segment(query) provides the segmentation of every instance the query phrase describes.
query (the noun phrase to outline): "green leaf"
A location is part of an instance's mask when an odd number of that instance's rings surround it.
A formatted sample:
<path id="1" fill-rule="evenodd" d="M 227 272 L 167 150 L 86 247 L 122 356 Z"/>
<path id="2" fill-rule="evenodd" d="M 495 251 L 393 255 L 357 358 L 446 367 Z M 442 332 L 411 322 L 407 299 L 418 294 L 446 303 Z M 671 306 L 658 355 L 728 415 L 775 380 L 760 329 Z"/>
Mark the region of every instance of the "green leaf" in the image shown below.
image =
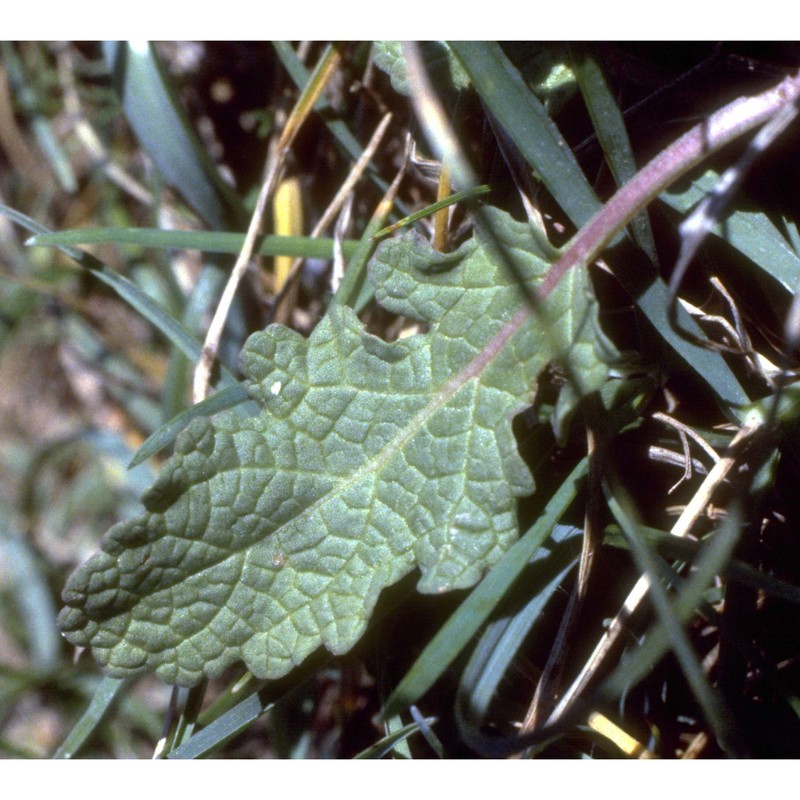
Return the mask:
<path id="1" fill-rule="evenodd" d="M 413 722 L 387 735 L 355 756 L 356 759 L 378 759 L 382 758 L 389 753 L 413 734 L 421 729 L 417 722 Z M 429 723 L 433 721 L 432 718 L 426 721 Z"/>
<path id="2" fill-rule="evenodd" d="M 588 53 L 580 53 L 574 65 L 574 71 L 608 165 L 619 188 L 635 176 L 637 169 L 635 159 L 622 114 L 598 64 Z M 647 213 L 644 211 L 631 221 L 631 235 L 653 264 L 658 264 L 657 252 Z"/>
<path id="3" fill-rule="evenodd" d="M 430 689 L 486 622 L 502 599 L 550 534 L 559 519 L 576 496 L 579 484 L 585 476 L 588 469 L 588 459 L 584 458 L 574 469 L 548 503 L 536 523 L 503 557 L 466 599 L 428 644 L 388 699 L 381 715 L 386 718 L 415 702 Z"/>
<path id="4" fill-rule="evenodd" d="M 473 82 L 483 102 L 507 132 L 527 161 L 534 168 L 559 204 L 578 226 L 585 224 L 600 206 L 600 202 L 588 182 L 571 150 L 565 145 L 563 137 L 541 102 L 506 56 L 499 44 L 491 42 L 451 42 L 450 46 Z"/>
<path id="5" fill-rule="evenodd" d="M 469 84 L 469 77 L 453 54 L 447 43 L 439 41 L 420 42 L 426 63 L 440 78 L 446 81 L 455 89 L 465 89 Z M 388 74 L 394 89 L 404 95 L 409 95 L 408 71 L 401 41 L 375 41 L 373 45 L 373 56 L 376 66 Z"/>
<path id="6" fill-rule="evenodd" d="M 199 231 L 170 229 L 104 227 L 100 228 L 82 228 L 53 232 L 39 233 L 27 241 L 28 246 L 72 246 L 110 242 L 153 248 L 196 249 L 209 253 L 238 254 L 244 245 L 245 234 L 210 231 Z M 332 258 L 334 242 L 329 238 L 312 239 L 307 237 L 297 237 L 266 235 L 259 238 L 258 254 L 268 256 L 284 255 L 307 258 Z M 342 243 L 345 256 L 350 256 L 358 243 L 347 239 Z"/>
<path id="7" fill-rule="evenodd" d="M 490 236 L 480 230 L 453 254 L 441 255 L 414 234 L 382 243 L 369 268 L 378 301 L 388 310 L 427 323 L 430 330 L 389 344 L 367 332 L 349 306 L 334 305 L 308 338 L 277 324 L 250 337 L 240 358 L 252 398 L 264 408 L 260 416 L 247 419 L 229 411 L 213 421 L 195 419 L 176 441 L 175 453 L 143 500 L 146 514 L 110 529 L 99 552 L 75 572 L 66 585 L 60 627 L 72 644 L 89 647 L 111 676 L 123 677 L 153 669 L 170 684 L 191 685 L 241 660 L 258 679 L 280 678 L 322 645 L 335 654 L 347 652 L 362 634 L 381 591 L 418 567 L 420 592 L 436 593 L 473 585 L 517 540 L 516 498 L 534 491 L 532 476 L 516 449 L 511 418 L 531 401 L 538 375 L 553 359 L 564 364 L 576 345 L 581 354 L 581 393 L 599 390 L 607 370 L 590 361 L 586 322 L 597 317 L 584 272 L 574 269 L 549 297 L 546 306 L 533 315 L 527 300 L 549 266 L 532 254 L 528 227 L 497 211 Z M 508 251 L 497 258 L 496 232 L 500 231 Z"/>
<path id="8" fill-rule="evenodd" d="M 198 720 L 203 726 L 175 749 L 165 753 L 168 759 L 196 759 L 211 756 L 228 741 L 251 725 L 254 721 L 274 708 L 275 704 L 290 691 L 301 685 L 310 675 L 322 669 L 327 660 L 322 653 L 312 657 L 290 676 L 280 681 L 258 682 L 253 686 L 252 680 L 239 681 L 232 686 L 203 712 Z"/>
<path id="9" fill-rule="evenodd" d="M 491 622 L 486 628 L 462 675 L 459 691 L 465 695 L 463 701 L 469 703 L 471 711 L 482 717 L 486 712 L 500 682 L 508 670 L 511 662 L 535 623 L 541 616 L 550 600 L 579 558 L 582 530 L 573 527 L 561 525 L 556 527 L 549 548 L 541 548 L 537 551 L 527 589 L 531 598 L 520 608 Z"/>
<path id="10" fill-rule="evenodd" d="M 795 292 L 797 287 L 797 276 L 800 271 L 800 258 L 778 229 L 765 213 L 758 211 L 737 210 L 725 218 L 722 224 L 714 227 L 711 233 L 727 241 L 790 292 Z M 714 170 L 708 170 L 683 189 L 675 187 L 658 198 L 680 212 L 687 213 L 719 184 L 720 177 Z"/>
<path id="11" fill-rule="evenodd" d="M 54 754 L 52 758 L 61 759 L 69 759 L 75 757 L 106 720 L 112 711 L 119 698 L 126 693 L 131 686 L 131 679 L 123 680 L 106 677 L 100 681 L 89 705 L 79 721 L 70 732 Z"/>
<path id="12" fill-rule="evenodd" d="M 195 132 L 152 46 L 146 42 L 105 42 L 104 54 L 128 121 L 146 152 L 151 156 L 168 183 L 178 189 L 194 210 L 216 229 L 235 227 L 245 222 L 246 214 L 235 192 L 222 178 L 216 166 Z"/>
<path id="13" fill-rule="evenodd" d="M 504 129 L 527 161 L 536 171 L 552 195 L 577 227 L 585 225 L 602 206 L 563 137 L 542 104 L 497 43 L 475 42 L 451 42 L 450 47 L 466 69 L 482 101 Z M 742 407 L 751 402 L 721 353 L 697 346 L 675 330 L 668 316 L 669 299 L 667 286 L 656 271 L 643 270 L 640 264 L 621 258 L 614 261 L 614 274 L 656 331 L 687 364 L 708 383 L 727 409 Z M 700 336 L 702 332 L 697 324 L 681 307 L 677 311 L 680 328 Z"/>

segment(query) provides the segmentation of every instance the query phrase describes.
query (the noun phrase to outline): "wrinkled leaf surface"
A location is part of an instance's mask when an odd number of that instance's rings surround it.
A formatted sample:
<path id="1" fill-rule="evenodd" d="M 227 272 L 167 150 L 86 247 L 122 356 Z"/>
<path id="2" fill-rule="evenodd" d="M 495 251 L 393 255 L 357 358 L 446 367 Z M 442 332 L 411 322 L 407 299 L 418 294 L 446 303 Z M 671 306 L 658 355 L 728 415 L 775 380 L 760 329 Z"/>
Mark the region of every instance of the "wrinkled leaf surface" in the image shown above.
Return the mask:
<path id="1" fill-rule="evenodd" d="M 436 593 L 473 585 L 517 539 L 516 498 L 534 491 L 532 476 L 519 454 L 511 428 L 513 416 L 531 402 L 539 373 L 552 360 L 569 354 L 582 393 L 600 388 L 607 369 L 594 353 L 596 314 L 584 271 L 572 270 L 536 315 L 527 300 L 548 266 L 532 254 L 527 226 L 492 211 L 492 235 L 479 232 L 453 254 L 440 255 L 413 234 L 382 243 L 369 269 L 378 301 L 389 310 L 427 324 L 426 331 L 389 343 L 368 333 L 350 308 L 333 306 L 308 338 L 276 324 L 248 339 L 241 358 L 251 395 L 264 411 L 252 419 L 225 412 L 212 421 L 197 418 L 178 438 L 175 452 L 143 499 L 145 513 L 110 529 L 99 551 L 76 571 L 66 586 L 60 624 L 69 642 L 90 648 L 109 674 L 122 677 L 153 669 L 168 682 L 189 686 L 242 660 L 259 679 L 283 676 L 322 644 L 335 654 L 348 652 L 364 631 L 381 590 L 418 567 L 420 592 Z"/>

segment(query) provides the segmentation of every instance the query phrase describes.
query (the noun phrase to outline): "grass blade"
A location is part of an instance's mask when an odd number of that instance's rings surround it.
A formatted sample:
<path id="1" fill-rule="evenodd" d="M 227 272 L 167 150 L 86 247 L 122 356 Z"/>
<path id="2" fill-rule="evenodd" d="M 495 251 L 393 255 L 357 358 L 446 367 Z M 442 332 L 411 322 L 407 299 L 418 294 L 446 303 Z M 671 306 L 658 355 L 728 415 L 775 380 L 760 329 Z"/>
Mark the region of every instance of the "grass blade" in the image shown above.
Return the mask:
<path id="1" fill-rule="evenodd" d="M 132 684 L 131 679 L 119 679 L 104 677 L 98 686 L 89 705 L 81 718 L 55 753 L 53 758 L 60 759 L 72 759 L 96 732 L 112 711 L 117 700 Z"/>
<path id="2" fill-rule="evenodd" d="M 311 73 L 305 66 L 295 52 L 289 42 L 276 41 L 272 43 L 277 54 L 288 74 L 299 90 L 303 90 L 308 84 Z M 346 153 L 354 160 L 358 160 L 362 152 L 361 145 L 343 121 L 336 119 L 326 119 L 326 125 Z M 316 101 L 315 107 L 317 111 L 331 111 L 331 104 L 323 97 Z"/>
<path id="3" fill-rule="evenodd" d="M 354 162 L 358 161 L 363 152 L 363 148 L 343 120 L 330 116 L 332 109 L 326 98 L 322 97 L 317 102 L 315 106 L 316 111 L 322 112 L 325 124 L 339 146 Z M 283 66 L 294 83 L 301 90 L 307 85 L 310 73 L 288 42 L 274 41 L 273 46 Z M 378 188 L 384 193 L 388 190 L 389 185 L 378 173 L 374 165 L 370 164 L 367 168 L 367 173 Z M 396 206 L 406 216 L 411 211 L 399 200 Z"/>
<path id="4" fill-rule="evenodd" d="M 68 245 L 58 245 L 60 250 L 112 289 L 144 318 L 149 322 L 186 356 L 192 361 L 197 361 L 201 351 L 201 345 L 189 331 L 171 315 L 128 279 L 109 269 L 93 256 Z M 0 214 L 4 214 L 23 227 L 37 235 L 51 232 L 38 223 L 21 213 L 0 203 Z M 232 384 L 235 380 L 230 370 L 222 366 L 222 384 Z"/>
<path id="5" fill-rule="evenodd" d="M 588 471 L 588 459 L 583 459 L 573 470 L 552 498 L 533 527 L 512 547 L 469 595 L 457 610 L 435 635 L 395 689 L 384 706 L 382 717 L 387 718 L 410 706 L 429 690 L 477 633 L 538 550 L 544 543 L 577 494 L 579 486 Z"/>
<path id="6" fill-rule="evenodd" d="M 459 690 L 461 697 L 459 702 L 468 705 L 470 718 L 482 719 L 486 712 L 500 682 L 506 673 L 519 648 L 557 589 L 577 562 L 582 532 L 576 528 L 565 526 L 556 526 L 553 537 L 555 544 L 549 555 L 534 562 L 539 568 L 534 576 L 526 580 L 525 590 L 533 596 L 519 611 L 509 616 L 493 621 L 484 632 L 463 674 Z"/>
<path id="7" fill-rule="evenodd" d="M 744 562 L 734 559 L 727 564 L 723 574 L 726 579 L 740 583 L 745 586 L 761 591 L 766 595 L 773 598 L 800 604 L 800 587 L 767 573 L 763 572 Z M 689 539 L 675 536 L 667 532 L 639 525 L 638 530 L 641 536 L 657 553 L 662 559 L 671 559 L 689 562 L 698 558 L 704 545 Z M 629 549 L 630 546 L 620 532 L 614 529 L 606 530 L 604 543 L 611 546 Z"/>
<path id="8" fill-rule="evenodd" d="M 39 558 L 27 538 L 12 525 L 11 518 L 5 499 L 0 495 L 0 551 L 11 578 L 11 588 L 18 611 L 18 617 L 25 629 L 25 638 L 32 667 L 37 670 L 46 670 L 54 668 L 59 659 L 61 644 L 56 625 L 56 611 Z"/>
<path id="9" fill-rule="evenodd" d="M 487 185 L 481 185 L 470 189 L 455 193 L 408 216 L 391 225 L 384 228 L 375 233 L 372 238 L 376 240 L 386 237 L 400 229 L 408 226 L 419 220 L 431 215 L 456 203 L 470 199 L 487 193 L 492 189 Z"/>
<path id="10" fill-rule="evenodd" d="M 105 42 L 104 48 L 105 57 L 129 123 L 146 152 L 150 155 L 169 184 L 175 187 L 194 210 L 212 227 L 219 230 L 240 227 L 246 220 L 245 212 L 236 194 L 222 179 L 216 167 L 194 131 L 151 45 L 146 42 Z"/>
<path id="11" fill-rule="evenodd" d="M 725 240 L 791 293 L 796 290 L 800 273 L 800 257 L 764 212 L 737 210 L 725 218 L 724 225 L 710 232 Z M 686 214 L 718 185 L 719 175 L 711 169 L 692 182 L 688 188 L 682 191 L 675 189 L 661 195 L 660 200 L 679 212 Z"/>
<path id="12" fill-rule="evenodd" d="M 196 733 L 186 742 L 167 754 L 168 759 L 193 759 L 208 756 L 251 724 L 269 710 L 275 700 L 271 697 L 265 700 L 257 690 L 206 727 Z"/>
<path id="13" fill-rule="evenodd" d="M 138 449 L 130 463 L 129 468 L 136 466 L 159 452 L 171 444 L 178 434 L 182 430 L 195 418 L 209 416 L 247 401 L 249 397 L 245 386 L 239 383 L 228 387 L 213 394 L 205 400 L 192 406 L 178 414 L 148 437 Z"/>
<path id="14" fill-rule="evenodd" d="M 155 229 L 151 228 L 85 228 L 37 234 L 28 240 L 28 246 L 42 246 L 71 247 L 88 244 L 109 243 L 125 244 L 151 248 L 193 249 L 208 253 L 237 254 L 241 251 L 245 234 L 238 233 Z M 267 235 L 260 238 L 257 253 L 266 256 L 285 256 L 325 259 L 333 257 L 333 239 Z M 343 243 L 345 256 L 351 255 L 358 243 L 349 239 Z"/>
<path id="15" fill-rule="evenodd" d="M 623 185 L 633 178 L 637 171 L 636 163 L 622 114 L 606 82 L 599 64 L 587 53 L 582 53 L 573 64 L 573 69 L 608 165 L 618 187 Z M 631 221 L 631 232 L 634 239 L 654 265 L 658 260 L 653 236 L 646 210 Z"/>
<path id="16" fill-rule="evenodd" d="M 450 47 L 467 72 L 483 102 L 506 131 L 530 165 L 536 170 L 555 199 L 577 226 L 585 224 L 599 208 L 600 203 L 573 154 L 564 144 L 560 133 L 543 106 L 497 43 L 483 42 L 450 42 Z"/>
<path id="17" fill-rule="evenodd" d="M 380 759 L 392 751 L 400 744 L 404 742 L 413 734 L 419 731 L 420 727 L 417 722 L 413 722 L 392 732 L 356 755 L 355 759 L 363 760 L 370 759 Z M 426 720 L 429 724 L 433 722 L 432 717 Z"/>
<path id="18" fill-rule="evenodd" d="M 424 718 L 417 708 L 412 705 L 410 711 L 422 734 L 427 742 L 438 758 L 443 759 L 447 757 L 444 747 L 439 738 L 432 729 L 428 719 Z"/>
<path id="19" fill-rule="evenodd" d="M 329 655 L 319 651 L 309 658 L 292 673 L 285 678 L 267 682 L 260 681 L 257 688 L 246 697 L 214 718 L 182 744 L 165 755 L 169 759 L 193 759 L 205 757 L 210 755 L 268 711 L 284 695 L 297 687 L 329 661 Z M 200 723 L 205 722 L 206 713 L 200 715 Z"/>
<path id="20" fill-rule="evenodd" d="M 664 587 L 658 579 L 659 570 L 657 559 L 641 537 L 637 525 L 628 509 L 630 504 L 624 496 L 621 500 L 604 484 L 609 508 L 625 534 L 631 546 L 634 559 L 642 572 L 650 577 L 649 596 L 671 647 L 697 700 L 722 747 L 735 757 L 743 755 L 743 746 L 720 694 L 709 684 L 683 627 L 685 618 L 670 601 Z M 733 508 L 707 550 L 702 571 L 698 565 L 694 581 L 702 574 L 705 578 L 704 589 L 729 559 L 740 534 L 739 520 Z M 691 587 L 686 586 L 683 597 L 690 596 Z M 709 575 L 709 566 L 713 566 L 713 573 Z M 621 493 L 621 488 L 617 485 L 616 492 Z M 682 611 L 689 611 L 684 604 Z"/>

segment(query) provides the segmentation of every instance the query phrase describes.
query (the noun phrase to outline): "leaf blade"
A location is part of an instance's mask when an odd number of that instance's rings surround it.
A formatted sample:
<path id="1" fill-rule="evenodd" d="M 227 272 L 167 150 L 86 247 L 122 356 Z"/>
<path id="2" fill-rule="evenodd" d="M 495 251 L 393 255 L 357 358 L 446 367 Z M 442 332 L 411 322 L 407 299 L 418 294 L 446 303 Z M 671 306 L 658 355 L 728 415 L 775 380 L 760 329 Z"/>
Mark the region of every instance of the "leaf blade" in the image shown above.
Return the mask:
<path id="1" fill-rule="evenodd" d="M 450 47 L 464 67 L 484 102 L 508 133 L 530 165 L 536 169 L 555 198 L 577 226 L 587 223 L 600 206 L 600 202 L 588 182 L 572 152 L 565 144 L 558 130 L 541 103 L 497 43 L 481 42 L 451 42 Z"/>
<path id="2" fill-rule="evenodd" d="M 797 276 L 800 269 L 800 258 L 766 214 L 761 212 L 738 210 L 725 219 L 723 228 L 716 227 L 710 233 L 727 241 L 788 291 L 793 293 L 797 287 Z M 709 193 L 713 191 L 721 177 L 712 170 L 708 170 L 682 191 L 675 188 L 661 195 L 660 200 L 679 212 L 687 213 Z"/>
<path id="3" fill-rule="evenodd" d="M 517 540 L 516 498 L 534 490 L 531 474 L 517 451 L 510 420 L 529 401 L 536 376 L 553 357 L 566 357 L 573 346 L 571 326 L 555 323 L 575 300 L 569 286 L 551 295 L 548 336 L 532 317 L 516 276 L 492 260 L 479 236 L 444 257 L 414 235 L 382 243 L 369 271 L 385 308 L 429 323 L 431 331 L 388 344 L 366 332 L 350 307 L 334 305 L 307 339 L 277 324 L 251 337 L 241 359 L 251 395 L 265 410 L 255 419 L 225 413 L 214 421 L 196 420 L 176 440 L 175 454 L 143 501 L 148 513 L 109 530 L 100 552 L 78 569 L 66 586 L 60 624 L 70 642 L 90 646 L 112 676 L 153 670 L 170 683 L 190 685 L 242 659 L 257 678 L 278 678 L 322 645 L 335 654 L 346 652 L 362 634 L 381 590 L 419 566 L 421 592 L 439 592 L 472 585 Z M 540 280 L 548 265 L 525 250 L 527 227 L 506 217 L 510 237 L 519 236 L 514 258 L 523 259 L 529 282 Z"/>
<path id="4" fill-rule="evenodd" d="M 211 231 L 168 230 L 152 228 L 106 228 L 82 228 L 37 234 L 26 243 L 30 246 L 71 246 L 112 242 L 154 248 L 196 249 L 207 253 L 237 254 L 241 251 L 246 234 Z M 334 243 L 332 239 L 267 235 L 260 238 L 258 253 L 267 256 L 288 256 L 310 258 L 332 258 Z M 354 241 L 344 241 L 343 248 L 345 255 L 350 256 L 358 244 Z"/>
<path id="5" fill-rule="evenodd" d="M 226 229 L 244 221 L 246 214 L 235 192 L 222 179 L 215 165 L 200 142 L 175 94 L 151 45 L 146 42 L 105 42 L 104 53 L 127 118 L 144 149 L 149 153 L 168 182 L 179 190 L 187 201 L 214 229 Z"/>

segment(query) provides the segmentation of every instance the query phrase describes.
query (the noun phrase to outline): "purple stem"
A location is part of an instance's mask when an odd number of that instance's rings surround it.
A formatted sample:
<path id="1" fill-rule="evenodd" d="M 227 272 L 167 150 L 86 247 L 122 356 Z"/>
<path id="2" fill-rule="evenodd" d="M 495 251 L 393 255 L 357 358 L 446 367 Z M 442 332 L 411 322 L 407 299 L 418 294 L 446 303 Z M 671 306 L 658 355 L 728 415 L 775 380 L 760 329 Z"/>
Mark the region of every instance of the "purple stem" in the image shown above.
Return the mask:
<path id="1" fill-rule="evenodd" d="M 711 154 L 744 133 L 765 122 L 789 103 L 797 103 L 800 98 L 800 73 L 785 79 L 776 86 L 759 95 L 735 100 L 694 127 L 653 159 L 611 197 L 586 225 L 579 230 L 568 245 L 564 254 L 548 272 L 537 291 L 538 298 L 544 300 L 571 267 L 593 262 L 613 238 L 628 222 L 674 182 Z"/>

